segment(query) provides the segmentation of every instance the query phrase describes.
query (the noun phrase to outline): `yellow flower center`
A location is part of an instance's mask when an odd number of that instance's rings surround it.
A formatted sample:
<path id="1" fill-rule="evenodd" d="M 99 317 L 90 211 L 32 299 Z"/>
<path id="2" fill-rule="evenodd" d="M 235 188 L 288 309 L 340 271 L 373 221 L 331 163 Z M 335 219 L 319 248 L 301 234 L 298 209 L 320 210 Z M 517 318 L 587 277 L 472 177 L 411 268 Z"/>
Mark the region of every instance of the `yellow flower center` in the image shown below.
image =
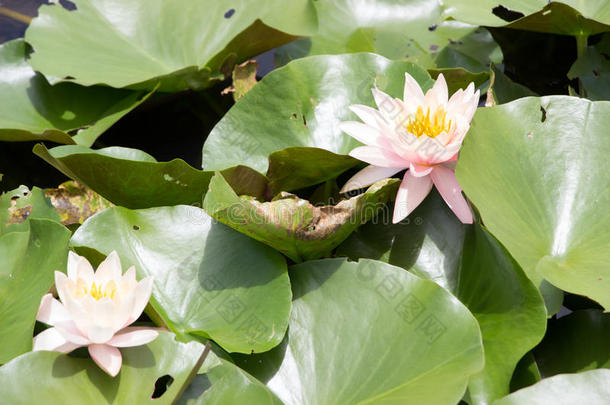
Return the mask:
<path id="1" fill-rule="evenodd" d="M 430 114 L 430 108 L 428 107 L 425 114 L 422 106 L 419 106 L 416 113 L 409 117 L 409 121 L 406 124 L 406 129 L 412 134 L 418 137 L 425 135 L 431 138 L 436 137 L 444 131 L 449 132 L 451 125 L 451 120 L 446 119 L 447 113 L 443 107 L 438 107 L 432 116 Z"/>
<path id="2" fill-rule="evenodd" d="M 76 294 L 77 298 L 81 298 L 88 295 L 97 300 L 104 298 L 114 299 L 117 289 L 116 284 L 114 280 L 107 282 L 104 287 L 100 284 L 92 283 L 89 286 L 85 284 L 84 280 L 79 279 L 77 283 Z"/>

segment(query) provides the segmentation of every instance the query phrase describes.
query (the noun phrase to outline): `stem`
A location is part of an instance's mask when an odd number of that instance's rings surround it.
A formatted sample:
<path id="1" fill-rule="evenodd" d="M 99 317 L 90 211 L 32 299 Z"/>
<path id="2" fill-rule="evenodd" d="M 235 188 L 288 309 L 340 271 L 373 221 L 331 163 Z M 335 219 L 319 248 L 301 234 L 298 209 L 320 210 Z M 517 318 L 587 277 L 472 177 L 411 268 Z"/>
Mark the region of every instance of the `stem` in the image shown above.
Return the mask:
<path id="1" fill-rule="evenodd" d="M 180 390 L 175 397 L 174 402 L 173 400 L 172 405 L 176 404 L 180 399 L 196 375 L 203 364 L 209 353 L 211 349 L 210 340 L 206 344 L 202 354 L 184 383 Z"/>
<path id="2" fill-rule="evenodd" d="M 0 7 L 0 14 L 12 19 L 29 25 L 32 21 L 32 17 L 26 15 L 9 9 L 8 8 Z"/>
<path id="3" fill-rule="evenodd" d="M 582 58 L 585 54 L 587 49 L 588 43 L 588 35 L 580 34 L 575 37 L 577 44 L 577 57 L 578 59 Z M 581 98 L 585 98 L 586 96 L 584 87 L 581 79 L 578 80 L 579 86 L 579 94 Z"/>

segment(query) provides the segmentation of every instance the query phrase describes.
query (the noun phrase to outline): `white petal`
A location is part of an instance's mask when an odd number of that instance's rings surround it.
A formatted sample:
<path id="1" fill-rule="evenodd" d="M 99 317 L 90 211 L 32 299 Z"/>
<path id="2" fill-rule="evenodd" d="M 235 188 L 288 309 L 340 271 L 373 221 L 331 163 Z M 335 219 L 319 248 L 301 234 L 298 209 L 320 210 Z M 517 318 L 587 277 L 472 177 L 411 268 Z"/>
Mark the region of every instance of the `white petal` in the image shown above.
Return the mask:
<path id="1" fill-rule="evenodd" d="M 107 344 L 116 347 L 132 347 L 146 344 L 154 340 L 158 336 L 158 332 L 155 330 L 150 328 L 136 327 L 127 327 L 116 334 Z"/>
<path id="2" fill-rule="evenodd" d="M 353 149 L 349 154 L 350 156 L 376 166 L 398 168 L 398 167 L 407 168 L 410 162 L 402 158 L 394 152 L 376 147 L 370 146 L 364 146 Z"/>
<path id="3" fill-rule="evenodd" d="M 84 280 L 88 284 L 92 284 L 94 277 L 94 271 L 91 265 L 87 259 L 72 252 L 69 252 L 68 267 L 68 278 L 74 282 L 76 282 L 79 277 Z"/>
<path id="4" fill-rule="evenodd" d="M 144 310 L 150 298 L 152 292 L 153 282 L 153 277 L 149 276 L 139 282 L 135 290 L 135 301 L 131 313 L 131 323 L 138 319 Z"/>
<path id="5" fill-rule="evenodd" d="M 381 146 L 387 143 L 382 141 L 382 135 L 379 129 L 363 123 L 352 121 L 345 122 L 341 122 L 338 127 L 344 132 L 351 136 L 360 142 L 366 145 L 373 146 Z"/>
<path id="6" fill-rule="evenodd" d="M 92 325 L 88 331 L 88 337 L 90 341 L 96 344 L 104 344 L 108 342 L 114 335 L 116 331 L 114 328 L 99 326 L 101 325 Z"/>
<path id="7" fill-rule="evenodd" d="M 363 105 L 352 105 L 348 108 L 357 115 L 364 123 L 368 125 L 379 129 L 378 125 L 378 121 L 384 122 L 388 123 L 385 117 L 377 110 L 371 107 Z"/>
<path id="8" fill-rule="evenodd" d="M 122 272 L 120 259 L 116 251 L 112 251 L 107 257 L 98 267 L 95 273 L 95 281 L 100 284 L 103 285 L 112 280 L 118 284 L 122 277 Z"/>
<path id="9" fill-rule="evenodd" d="M 116 376 L 120 370 L 122 363 L 122 357 L 120 351 L 116 348 L 111 346 L 94 344 L 89 346 L 88 350 L 92 358 L 99 367 L 112 377 Z"/>
<path id="10" fill-rule="evenodd" d="M 424 104 L 428 107 L 433 111 L 437 108 L 442 105 L 446 105 L 448 101 L 448 88 L 444 77 L 441 72 L 438 77 L 434 85 L 426 94 L 424 100 Z"/>
<path id="11" fill-rule="evenodd" d="M 413 102 L 420 105 L 423 104 L 424 98 L 424 94 L 420 86 L 417 82 L 409 73 L 405 72 L 405 82 L 403 100 L 406 102 Z"/>
<path id="12" fill-rule="evenodd" d="M 404 169 L 405 168 L 389 168 L 370 165 L 361 170 L 348 180 L 339 193 L 344 193 L 366 187 L 374 183 L 379 180 L 390 177 Z"/>
<path id="13" fill-rule="evenodd" d="M 409 215 L 424 199 L 429 193 L 433 184 L 430 176 L 418 177 L 413 177 L 409 170 L 405 175 L 397 193 L 393 215 L 393 223 L 398 223 Z"/>
<path id="14" fill-rule="evenodd" d="M 55 328 L 48 328 L 33 338 L 33 351 L 57 351 L 65 353 L 71 352 L 80 346 L 67 341 Z"/>
<path id="15" fill-rule="evenodd" d="M 53 296 L 52 294 L 47 294 L 42 298 L 41 302 L 36 319 L 37 320 L 44 323 L 49 325 L 53 325 L 58 322 L 63 322 L 67 321 L 71 319 L 69 314 L 65 307 L 57 300 Z"/>
<path id="16" fill-rule="evenodd" d="M 55 284 L 58 295 L 61 301 L 65 304 L 66 300 L 71 295 L 69 287 L 68 289 L 68 284 L 71 280 L 64 273 L 57 271 L 54 272 L 55 280 Z"/>
<path id="17" fill-rule="evenodd" d="M 64 322 L 59 322 L 55 324 L 55 328 L 57 332 L 61 334 L 67 341 L 80 346 L 83 346 L 91 343 L 89 339 L 84 336 L 76 326 L 76 324 L 72 320 Z"/>

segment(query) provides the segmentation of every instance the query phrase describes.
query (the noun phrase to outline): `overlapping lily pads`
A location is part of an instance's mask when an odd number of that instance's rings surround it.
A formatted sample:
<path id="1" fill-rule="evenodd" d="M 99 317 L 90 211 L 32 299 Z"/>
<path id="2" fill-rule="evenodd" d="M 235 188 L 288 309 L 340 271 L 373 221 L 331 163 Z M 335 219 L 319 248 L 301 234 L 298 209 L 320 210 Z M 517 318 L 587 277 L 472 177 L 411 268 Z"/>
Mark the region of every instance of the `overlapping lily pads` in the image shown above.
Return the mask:
<path id="1" fill-rule="evenodd" d="M 480 370 L 483 365 L 483 357 L 480 334 L 476 321 L 466 308 L 449 293 L 434 283 L 417 277 L 399 268 L 381 262 L 365 260 L 355 263 L 340 259 L 324 259 L 293 266 L 290 272 L 294 298 L 287 341 L 267 359 L 265 355 L 257 356 L 258 374 L 286 405 L 327 405 L 341 403 L 397 403 L 456 404 L 463 395 L 469 376 Z"/>
<path id="2" fill-rule="evenodd" d="M 34 153 L 71 178 L 79 181 L 115 204 L 134 209 L 183 204 L 191 204 L 200 206 L 208 187 L 209 182 L 214 173 L 195 169 L 179 158 L 168 162 L 158 162 L 150 155 L 140 150 L 120 147 L 112 147 L 95 150 L 80 146 L 66 145 L 47 150 L 43 144 L 34 146 Z M 233 186 L 242 193 L 257 196 L 264 195 L 267 185 L 267 178 L 244 166 L 238 166 L 222 171 Z"/>
<path id="3" fill-rule="evenodd" d="M 240 164 L 248 166 L 263 173 L 268 169 L 268 157 L 274 152 L 291 147 L 313 147 L 327 150 L 336 154 L 344 155 L 360 144 L 337 127 L 341 121 L 353 120 L 357 117 L 347 108 L 352 104 L 375 105 L 370 89 L 376 84 L 382 90 L 396 97 L 402 97 L 405 71 L 410 73 L 425 90 L 434 84 L 427 72 L 411 63 L 394 61 L 372 54 L 351 54 L 353 55 L 315 56 L 296 60 L 287 65 L 268 74 L 229 111 L 210 133 L 203 147 L 203 165 L 205 170 L 220 170 Z M 296 170 L 293 176 L 302 176 Z"/>
<path id="4" fill-rule="evenodd" d="M 365 257 L 377 259 L 402 267 L 415 274 L 434 281 L 452 292 L 473 314 L 480 324 L 485 352 L 485 367 L 481 373 L 471 377 L 469 387 L 471 404 L 486 404 L 509 393 L 511 377 L 520 358 L 540 341 L 545 331 L 546 313 L 541 296 L 507 251 L 481 225 L 467 226 L 460 223 L 437 193 L 433 192 L 404 222 L 397 224 L 371 223 L 360 228 L 338 248 L 338 253 L 352 258 Z"/>
<path id="5" fill-rule="evenodd" d="M 551 33 L 578 36 L 582 35 L 587 36 L 603 32 L 610 31 L 610 3 L 606 0 L 593 1 L 571 0 L 554 1 L 540 0 L 504 0 L 500 2 L 496 0 L 486 0 L 474 2 L 467 0 L 446 0 L 445 5 L 445 12 L 458 20 L 488 26 L 504 26 L 511 28 Z"/>
<path id="6" fill-rule="evenodd" d="M 221 174 L 217 174 L 211 181 L 209 190 L 204 201 L 203 208 L 215 219 L 278 250 L 296 262 L 325 257 L 355 229 L 375 216 L 395 194 L 399 183 L 399 179 L 390 179 L 382 180 L 370 187 L 364 194 L 341 201 L 337 204 L 317 207 L 307 201 L 287 193 L 278 195 L 272 202 L 260 202 L 248 196 L 241 197 L 234 191 Z"/>
<path id="7" fill-rule="evenodd" d="M 610 100 L 610 61 L 607 59 L 610 58 L 610 35 L 607 34 L 602 37 L 601 41 L 594 46 L 588 47 L 573 65 L 568 73 L 568 78 L 572 79 L 579 78 L 579 83 L 585 90 L 584 94 L 591 100 Z"/>
<path id="8" fill-rule="evenodd" d="M 603 369 L 599 369 L 576 374 L 563 374 L 545 379 L 534 385 L 518 391 L 502 399 L 495 401 L 492 405 L 546 405 L 550 404 L 563 405 L 570 405 L 582 403 L 589 405 L 606 405 L 610 396 L 610 370 Z"/>
<path id="9" fill-rule="evenodd" d="M 589 101 L 572 97 L 552 96 L 539 98 L 525 98 L 504 105 L 478 110 L 461 152 L 456 174 L 465 192 L 478 208 L 487 227 L 506 247 L 536 284 L 540 286 L 544 278 L 561 289 L 590 297 L 606 307 L 610 308 L 610 268 L 606 265 L 610 260 L 610 217 L 604 214 L 610 210 L 610 162 L 607 158 L 610 142 L 607 132 L 610 121 L 610 103 Z M 547 306 L 557 308 L 557 300 L 547 295 Z"/>
<path id="10" fill-rule="evenodd" d="M 115 87 L 153 88 L 158 81 L 162 82 L 160 91 L 172 91 L 209 86 L 211 80 L 222 77 L 221 70 L 226 69 L 229 74 L 234 64 L 294 39 L 293 35 L 312 35 L 317 29 L 317 19 L 311 0 L 295 0 L 287 8 L 282 0 L 259 2 L 254 10 L 250 1 L 242 0 L 229 3 L 212 0 L 194 1 L 188 0 L 148 0 L 144 8 L 139 0 L 72 0 L 77 10 L 70 11 L 58 5 L 43 5 L 26 33 L 26 40 L 35 48 L 29 64 L 49 78 L 51 82 L 70 81 L 84 85 L 103 84 Z"/>
<path id="11" fill-rule="evenodd" d="M 266 387 L 259 381 L 229 361 L 219 358 L 211 352 L 188 388 L 176 405 L 213 405 L 236 404 L 261 405 L 284 405 L 281 401 Z"/>
<path id="12" fill-rule="evenodd" d="M 90 218 L 73 234 L 72 243 L 78 251 L 95 256 L 96 252 L 107 255 L 114 250 L 118 252 L 124 267 L 135 265 L 139 278 L 152 275 L 155 280 L 150 304 L 161 319 L 172 331 L 181 336 L 192 335 L 211 338 L 226 350 L 248 353 L 269 350 L 281 341 L 287 327 L 291 296 L 289 279 L 284 258 L 272 249 L 214 221 L 202 209 L 186 206 L 178 206 L 133 211 L 120 207 L 110 208 Z"/>
<path id="13" fill-rule="evenodd" d="M 559 319 L 550 322 L 548 332 L 544 339 L 534 352 L 535 359 L 542 376 L 547 377 L 562 373 L 573 373 L 585 371 L 597 368 L 610 368 L 610 348 L 607 343 L 610 339 L 610 315 L 598 310 L 577 311 Z"/>
<path id="14" fill-rule="evenodd" d="M 48 219 L 58 222 L 61 220 L 60 216 L 55 210 L 49 199 L 46 198 L 44 191 L 36 187 L 30 190 L 25 186 L 21 186 L 18 188 L 0 195 L 0 236 L 8 232 L 21 231 L 27 232 L 29 227 L 27 220 L 32 218 L 43 219 Z"/>
<path id="15" fill-rule="evenodd" d="M 173 404 L 192 377 L 204 350 L 204 346 L 198 342 L 183 343 L 177 342 L 174 335 L 160 330 L 159 336 L 148 345 L 121 349 L 123 361 L 120 373 L 114 378 L 107 375 L 89 358 L 79 358 L 56 352 L 32 352 L 19 357 L 0 368 L 0 378 L 3 382 L 2 393 L 2 400 L 11 404 L 29 404 L 38 403 L 42 397 L 48 405 L 80 405 L 84 402 L 95 404 Z M 157 379 L 166 375 L 170 376 L 174 379 L 165 392 L 158 398 L 152 398 Z"/>
<path id="16" fill-rule="evenodd" d="M 0 125 L 0 141 L 20 141 L 43 140 L 66 144 L 80 144 L 91 145 L 95 139 L 122 117 L 142 102 L 146 93 L 100 87 L 84 87 L 67 83 L 52 87 L 43 76 L 35 72 L 27 63 L 28 47 L 21 38 L 0 45 Z"/>
<path id="17" fill-rule="evenodd" d="M 0 339 L 3 343 L 0 347 L 0 365 L 13 358 L 32 349 L 32 336 L 41 298 L 53 285 L 54 271 L 65 269 L 70 232 L 59 224 L 47 219 L 29 219 L 19 231 L 6 233 L 0 236 Z M 8 386 L 4 385 L 2 391 L 5 402 Z M 9 384 L 4 376 L 5 384 Z M 14 382 L 15 386 L 22 386 Z"/>

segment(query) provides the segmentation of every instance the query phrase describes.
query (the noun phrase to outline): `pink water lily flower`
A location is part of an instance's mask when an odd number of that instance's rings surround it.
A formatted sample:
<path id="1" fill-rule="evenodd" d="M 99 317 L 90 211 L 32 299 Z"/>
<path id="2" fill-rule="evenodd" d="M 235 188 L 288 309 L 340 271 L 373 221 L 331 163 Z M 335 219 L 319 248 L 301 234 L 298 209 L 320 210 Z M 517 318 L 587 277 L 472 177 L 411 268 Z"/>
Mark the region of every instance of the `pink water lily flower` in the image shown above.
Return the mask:
<path id="1" fill-rule="evenodd" d="M 351 156 L 370 164 L 351 178 L 342 189 L 342 193 L 368 186 L 381 179 L 389 177 L 408 168 L 399 187 L 393 215 L 393 223 L 399 222 L 406 217 L 422 202 L 434 184 L 450 208 L 463 223 L 473 223 L 473 216 L 469 206 L 462 194 L 462 190 L 455 176 L 455 165 L 458 153 L 478 105 L 479 91 L 475 92 L 473 82 L 465 90 L 459 89 L 449 99 L 447 85 L 443 75 L 439 75 L 433 87 L 425 95 L 419 85 L 411 75 L 405 72 L 404 100 L 393 98 L 376 88 L 372 91 L 378 109 L 362 105 L 353 105 L 349 107 L 364 123 L 352 121 L 341 123 L 340 129 L 366 145 L 352 149 Z"/>
<path id="2" fill-rule="evenodd" d="M 136 282 L 135 267 L 130 267 L 123 276 L 118 254 L 113 251 L 99 266 L 95 272 L 87 259 L 70 251 L 68 261 L 68 275 L 55 271 L 55 283 L 60 302 L 49 293 L 42 298 L 37 317 L 38 321 L 54 326 L 38 334 L 34 339 L 33 351 L 47 350 L 67 353 L 77 348 L 87 346 L 92 359 L 107 373 L 113 377 L 117 375 L 122 365 L 122 357 L 118 348 L 137 346 L 151 342 L 158 336 L 158 332 L 151 328 L 127 327 L 139 318 L 149 300 L 152 290 L 152 276 Z"/>

